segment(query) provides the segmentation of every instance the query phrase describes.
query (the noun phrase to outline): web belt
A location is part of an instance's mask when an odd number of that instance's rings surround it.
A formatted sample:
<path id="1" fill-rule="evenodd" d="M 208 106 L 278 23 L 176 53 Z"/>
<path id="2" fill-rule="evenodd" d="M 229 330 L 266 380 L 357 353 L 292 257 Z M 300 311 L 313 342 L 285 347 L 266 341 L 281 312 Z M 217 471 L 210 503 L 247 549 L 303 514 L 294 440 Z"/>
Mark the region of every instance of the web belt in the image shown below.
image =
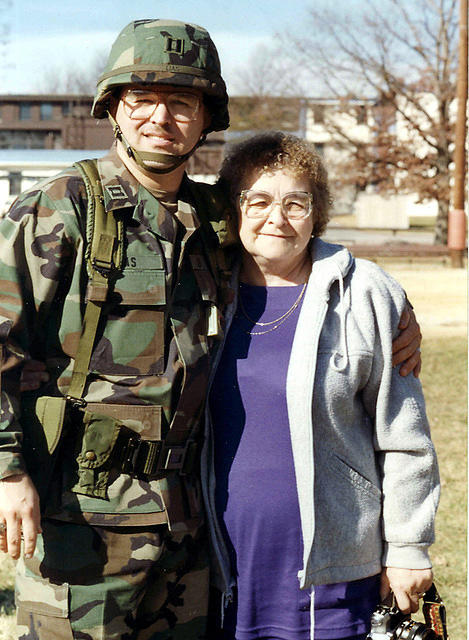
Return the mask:
<path id="1" fill-rule="evenodd" d="M 199 447 L 199 442 L 190 439 L 180 445 L 169 444 L 164 440 L 144 440 L 138 434 L 130 433 L 126 430 L 119 437 L 116 444 L 117 450 L 114 460 L 121 468 L 122 472 L 132 475 L 149 477 L 163 475 L 170 471 L 176 471 L 183 475 L 194 473 L 198 459 Z"/>

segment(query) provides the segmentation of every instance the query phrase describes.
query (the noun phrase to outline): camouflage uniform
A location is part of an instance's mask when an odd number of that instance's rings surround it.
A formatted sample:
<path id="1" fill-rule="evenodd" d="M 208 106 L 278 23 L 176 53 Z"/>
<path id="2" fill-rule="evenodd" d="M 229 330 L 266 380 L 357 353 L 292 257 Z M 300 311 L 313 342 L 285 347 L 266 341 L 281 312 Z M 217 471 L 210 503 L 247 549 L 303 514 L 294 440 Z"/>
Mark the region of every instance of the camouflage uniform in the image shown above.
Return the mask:
<path id="1" fill-rule="evenodd" d="M 125 263 L 104 303 L 83 396 L 85 408 L 67 408 L 63 435 L 52 457 L 49 453 L 38 407 L 44 398 L 67 396 L 83 322 L 86 301 L 97 294 L 88 283 L 86 257 L 87 193 L 82 179 L 75 167 L 40 183 L 18 198 L 0 225 L 0 342 L 2 350 L 2 384 L 0 434 L 0 479 L 23 472 L 30 474 L 41 496 L 43 534 L 39 536 L 34 557 L 18 561 L 16 589 L 19 637 L 24 640 L 131 638 L 140 640 L 187 639 L 204 637 L 208 587 L 208 574 L 199 479 L 195 467 L 147 476 L 139 470 L 124 470 L 115 454 L 121 436 L 155 442 L 169 437 L 174 449 L 198 442 L 210 360 L 210 341 L 219 338 L 222 302 L 228 291 L 218 269 L 224 221 L 208 219 L 210 211 L 194 210 L 196 186 L 185 177 L 178 193 L 177 211 L 169 210 L 130 175 L 114 149 L 98 163 L 106 211 L 124 222 Z M 51 378 L 45 389 L 23 395 L 20 404 L 18 388 L 21 361 L 30 356 L 45 362 Z M 222 114 L 211 126 L 225 129 L 229 120 Z M 187 37 L 195 39 L 191 25 L 182 25 Z M 98 106 L 106 99 L 98 87 Z M 129 82 L 127 75 L 116 84 Z"/>
<path id="2" fill-rule="evenodd" d="M 86 479 L 87 472 L 96 477 L 102 469 L 82 469 L 77 462 L 81 448 L 89 448 L 80 410 L 72 411 L 49 485 L 40 447 L 41 430 L 33 409 L 38 394 L 29 393 L 20 406 L 15 391 L 20 368 L 15 366 L 27 353 L 45 362 L 52 379 L 41 395 L 66 395 L 81 328 L 87 284 L 83 232 L 87 202 L 84 184 L 74 169 L 34 187 L 16 202 L 1 225 L 1 333 L 4 346 L 2 412 L 0 439 L 0 478 L 26 470 L 42 492 L 44 537 L 40 538 L 34 558 L 18 562 L 17 598 L 20 638 L 52 638 L 52 628 L 59 637 L 95 638 L 134 637 L 140 627 L 138 638 L 202 637 L 208 584 L 204 544 L 200 541 L 201 509 L 199 484 L 194 474 L 184 476 L 174 472 L 157 479 L 137 477 L 111 469 L 102 497 Z M 190 203 L 190 184 L 186 178 L 179 193 L 178 212 L 173 216 L 131 176 L 114 151 L 97 162 L 103 185 L 106 211 L 114 210 L 125 219 L 126 264 L 105 310 L 106 320 L 95 345 L 85 395 L 86 409 L 107 427 L 106 417 L 118 415 L 120 424 L 148 439 L 159 439 L 171 429 L 181 430 L 181 436 L 197 439 L 209 364 L 208 321 L 217 304 L 217 275 L 209 267 L 218 245 L 217 235 L 206 222 L 201 222 Z M 59 627 L 69 623 L 77 635 L 62 635 Z M 208 227 L 203 243 L 199 232 L 201 223 Z M 23 626 L 32 624 L 37 635 L 28 635 Z M 151 634 L 169 627 L 173 631 Z"/>
<path id="3" fill-rule="evenodd" d="M 39 538 L 37 552 L 32 560 L 18 562 L 16 588 L 20 605 L 17 612 L 18 634 L 19 639 L 57 640 L 118 638 L 124 640 L 135 639 L 182 640 L 205 637 L 207 598 L 207 570 L 205 542 L 202 538 L 181 534 L 168 534 L 167 528 L 160 525 L 153 527 L 88 527 L 50 519 L 43 522 L 44 535 Z"/>

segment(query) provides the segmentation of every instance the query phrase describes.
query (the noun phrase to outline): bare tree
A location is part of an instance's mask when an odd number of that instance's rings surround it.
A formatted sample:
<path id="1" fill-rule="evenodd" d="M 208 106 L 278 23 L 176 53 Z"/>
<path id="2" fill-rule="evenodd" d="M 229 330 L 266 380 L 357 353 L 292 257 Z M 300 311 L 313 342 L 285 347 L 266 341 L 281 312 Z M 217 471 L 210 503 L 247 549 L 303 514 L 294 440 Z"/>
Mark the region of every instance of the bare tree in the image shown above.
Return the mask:
<path id="1" fill-rule="evenodd" d="M 238 69 L 234 76 L 233 89 L 230 101 L 230 119 L 232 128 L 237 131 L 280 129 L 291 131 L 297 131 L 301 125 L 299 119 L 302 99 L 297 97 L 304 95 L 304 89 L 301 84 L 295 61 L 285 56 L 281 46 L 277 42 L 270 45 L 262 44 L 257 47 L 250 56 L 246 67 Z"/>
<path id="2" fill-rule="evenodd" d="M 269 45 L 261 44 L 256 47 L 249 57 L 246 67 L 239 69 L 235 72 L 233 85 L 235 94 L 259 97 L 270 96 L 298 96 L 304 93 L 301 76 L 298 72 L 296 61 L 285 55 L 282 45 L 278 42 Z"/>
<path id="3" fill-rule="evenodd" d="M 70 94 L 93 94 L 95 90 L 97 80 L 104 68 L 107 57 L 107 51 L 96 51 L 92 58 L 90 63 L 85 67 L 75 66 L 71 67 L 69 66 L 65 67 L 59 64 L 49 66 L 37 83 L 37 92 L 55 94 L 63 93 Z"/>
<path id="4" fill-rule="evenodd" d="M 358 9 L 355 3 L 349 13 L 324 8 L 317 2 L 311 5 L 301 28 L 292 33 L 283 34 L 284 56 L 295 61 L 297 69 L 308 77 L 316 95 L 330 98 L 323 122 L 336 144 L 353 157 L 354 162 L 348 161 L 348 170 L 342 173 L 342 180 L 354 181 L 360 188 L 373 183 L 382 192 L 396 191 L 417 193 L 421 200 L 434 199 L 439 203 L 434 242 L 446 243 L 448 213 L 450 204 L 450 168 L 454 143 L 454 133 L 450 118 L 456 95 L 458 0 L 367 0 Z M 366 112 L 367 136 L 355 135 L 359 128 L 351 126 L 345 114 L 355 114 L 360 104 Z"/>

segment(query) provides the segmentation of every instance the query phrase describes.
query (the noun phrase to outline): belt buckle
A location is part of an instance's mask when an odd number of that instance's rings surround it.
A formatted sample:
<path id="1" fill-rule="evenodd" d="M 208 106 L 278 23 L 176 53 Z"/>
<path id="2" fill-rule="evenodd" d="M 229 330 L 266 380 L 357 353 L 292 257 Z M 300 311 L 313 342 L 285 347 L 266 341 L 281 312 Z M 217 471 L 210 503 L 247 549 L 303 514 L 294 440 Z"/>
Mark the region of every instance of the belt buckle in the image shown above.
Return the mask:
<path id="1" fill-rule="evenodd" d="M 174 470 L 179 471 L 180 475 L 184 475 L 184 467 L 187 451 L 189 446 L 192 441 L 188 440 L 182 445 L 177 445 L 167 446 L 162 461 L 162 468 L 169 471 Z"/>
<path id="2" fill-rule="evenodd" d="M 130 475 L 135 472 L 135 465 L 139 451 L 140 451 L 141 439 L 132 437 L 127 440 L 123 451 L 121 467 L 123 472 Z"/>
<path id="3" fill-rule="evenodd" d="M 196 444 L 194 440 L 188 440 L 183 444 L 168 445 L 163 441 L 159 440 L 155 441 L 142 439 L 140 436 L 136 435 L 128 438 L 121 455 L 121 468 L 123 472 L 131 475 L 149 478 L 156 476 L 163 472 L 172 471 L 178 471 L 180 475 L 186 475 L 189 471 L 184 469 L 187 459 L 188 449 Z"/>
<path id="4" fill-rule="evenodd" d="M 161 441 L 147 441 L 137 436 L 128 439 L 124 452 L 122 460 L 122 470 L 126 473 L 132 475 L 143 475 L 148 476 L 155 474 L 154 466 L 157 465 L 161 451 L 162 445 Z"/>

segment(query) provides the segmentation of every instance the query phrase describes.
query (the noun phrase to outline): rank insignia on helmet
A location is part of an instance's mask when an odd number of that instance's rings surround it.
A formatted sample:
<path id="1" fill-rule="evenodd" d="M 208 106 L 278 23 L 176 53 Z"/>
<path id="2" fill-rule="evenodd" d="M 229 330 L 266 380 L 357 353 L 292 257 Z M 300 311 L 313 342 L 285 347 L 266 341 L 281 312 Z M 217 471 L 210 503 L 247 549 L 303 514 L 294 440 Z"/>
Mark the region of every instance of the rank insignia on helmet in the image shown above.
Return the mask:
<path id="1" fill-rule="evenodd" d="M 183 55 L 184 51 L 184 40 L 179 38 L 172 38 L 171 36 L 167 36 L 166 41 L 166 46 L 165 51 L 168 52 L 176 53 L 179 55 Z"/>

